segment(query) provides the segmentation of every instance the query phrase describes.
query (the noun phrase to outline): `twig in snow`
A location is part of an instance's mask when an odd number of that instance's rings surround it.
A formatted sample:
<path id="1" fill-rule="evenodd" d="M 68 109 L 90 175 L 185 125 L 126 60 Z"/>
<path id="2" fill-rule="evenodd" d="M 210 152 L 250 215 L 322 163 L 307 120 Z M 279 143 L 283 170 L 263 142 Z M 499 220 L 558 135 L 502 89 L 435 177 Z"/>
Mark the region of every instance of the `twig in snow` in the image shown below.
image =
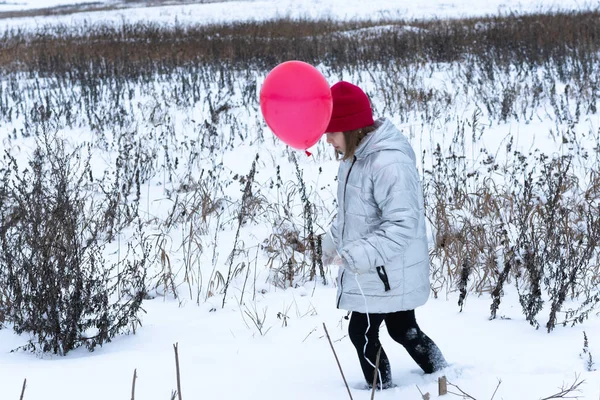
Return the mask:
<path id="1" fill-rule="evenodd" d="M 446 376 L 442 376 L 438 378 L 438 395 L 443 396 L 441 395 L 445 395 L 448 393 L 447 386 L 447 380 Z"/>
<path id="2" fill-rule="evenodd" d="M 373 400 L 374 399 L 377 381 L 379 368 L 380 356 L 382 347 L 380 347 L 377 353 L 375 367 L 372 388 L 371 400 Z M 383 382 L 381 382 L 382 389 L 383 391 Z"/>
<path id="3" fill-rule="evenodd" d="M 491 398 L 491 400 L 493 400 L 501 383 L 502 383 L 502 380 L 499 379 L 498 381 L 498 385 L 497 385 L 495 390 Z"/>
<path id="4" fill-rule="evenodd" d="M 179 400 L 182 400 L 181 390 L 180 377 L 179 356 L 178 358 L 178 343 L 174 343 L 176 344 L 173 344 L 175 354 L 176 366 L 177 389 L 177 395 Z"/>
<path id="5" fill-rule="evenodd" d="M 456 388 L 461 394 L 456 393 L 449 391 L 447 392 L 456 396 L 460 396 L 464 398 L 467 398 L 472 400 L 476 400 L 476 399 L 467 393 L 462 390 L 461 388 L 456 385 L 452 384 L 451 382 L 447 381 L 447 384 L 451 386 Z"/>
<path id="6" fill-rule="evenodd" d="M 344 335 L 340 338 L 335 340 L 334 342 L 336 343 L 341 341 L 349 335 Z"/>
<path id="7" fill-rule="evenodd" d="M 23 384 L 22 390 L 20 398 L 20 400 L 23 400 L 24 398 L 24 394 L 26 386 L 26 379 L 25 377 Z"/>
<path id="8" fill-rule="evenodd" d="M 137 377 L 137 369 L 134 369 L 133 379 L 132 381 L 132 385 L 131 400 L 135 400 L 135 385 Z"/>
<path id="9" fill-rule="evenodd" d="M 316 328 L 317 327 L 313 328 L 303 340 L 302 342 L 304 343 L 309 336 L 318 329 Z"/>
<path id="10" fill-rule="evenodd" d="M 423 393 L 418 386 L 417 384 L 416 386 L 420 393 L 423 400 L 430 400 L 430 394 L 428 393 L 423 394 Z"/>
<path id="11" fill-rule="evenodd" d="M 256 164 L 259 157 L 257 153 L 256 156 L 252 164 L 250 172 L 247 178 L 245 188 L 242 197 L 240 209 L 238 215 L 238 224 L 235 236 L 233 249 L 229 256 L 228 261 L 229 263 L 227 279 L 224 286 L 222 308 L 224 308 L 226 302 L 228 289 L 233 276 L 232 272 L 233 264 L 237 250 L 238 243 L 241 229 L 247 215 L 247 206 L 248 202 L 252 197 L 252 186 L 256 172 Z"/>
<path id="12" fill-rule="evenodd" d="M 344 374 L 340 363 L 334 348 L 330 337 L 327 330 L 325 323 L 323 323 L 324 330 L 327 337 L 332 350 L 344 382 L 348 392 L 350 399 L 353 400 L 353 398 L 348 385 Z"/>
<path id="13" fill-rule="evenodd" d="M 573 396 L 570 395 L 571 393 L 579 391 L 578 389 L 586 380 L 579 380 L 579 375 L 576 375 L 575 381 L 568 387 L 562 386 L 560 392 L 544 398 L 539 400 L 545 400 L 563 398 L 579 398 L 580 396 L 573 395 Z"/>

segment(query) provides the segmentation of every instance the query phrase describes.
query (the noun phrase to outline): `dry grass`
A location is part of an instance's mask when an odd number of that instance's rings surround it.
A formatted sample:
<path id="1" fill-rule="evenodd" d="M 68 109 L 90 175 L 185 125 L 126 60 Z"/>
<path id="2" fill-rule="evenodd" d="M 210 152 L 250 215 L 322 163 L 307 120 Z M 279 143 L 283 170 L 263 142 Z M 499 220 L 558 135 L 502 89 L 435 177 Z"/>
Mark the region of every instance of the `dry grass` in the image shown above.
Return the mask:
<path id="1" fill-rule="evenodd" d="M 8 133 L 6 144 L 19 137 L 36 136 L 49 124 L 57 130 L 75 126 L 91 129 L 102 150 L 118 150 L 117 182 L 106 190 L 118 201 L 112 208 L 123 216 L 113 224 L 116 233 L 135 221 L 166 236 L 185 232 L 183 240 L 185 276 L 192 297 L 192 282 L 209 297 L 223 291 L 235 276 L 248 275 L 250 249 L 261 249 L 275 284 L 288 287 L 325 274 L 319 260 L 318 224 L 329 220 L 336 204 L 324 206 L 308 189 L 296 164 L 297 180 L 283 182 L 278 169 L 269 185 L 253 181 L 244 190 L 244 199 L 226 197 L 224 188 L 231 184 L 246 186 L 248 177 L 228 177 L 216 163 L 218 156 L 240 144 L 262 144 L 266 141 L 257 98 L 258 77 L 283 60 L 298 59 L 321 64 L 331 76 L 340 75 L 370 79 L 376 90 L 378 114 L 394 115 L 399 121 L 421 126 L 421 134 L 443 129 L 445 146 L 432 143 L 422 155 L 426 211 L 435 237 L 431 249 L 433 288 L 436 295 L 458 290 L 462 307 L 468 304 L 469 294 L 491 294 L 491 318 L 496 317 L 507 285 L 517 286 L 524 314 L 534 326 L 546 298 L 551 311 L 546 327 L 550 330 L 561 321 L 555 317 L 564 308 L 564 322 L 579 323 L 600 300 L 594 291 L 600 277 L 598 246 L 600 227 L 598 156 L 600 132 L 581 132 L 581 119 L 596 112 L 600 93 L 600 12 L 594 11 L 477 18 L 452 21 L 369 21 L 344 23 L 332 21 L 285 20 L 227 25 L 164 27 L 152 24 L 125 25 L 119 28 L 98 25 L 89 29 L 47 28 L 31 33 L 7 30 L 0 39 L 0 70 L 6 75 L 0 86 L 0 122 L 24 126 Z M 514 152 L 510 138 L 506 138 L 506 153 L 497 161 L 499 149 L 482 149 L 479 157 L 465 152 L 465 142 L 480 150 L 482 133 L 494 124 L 515 121 L 526 124 L 539 118 L 555 122 L 554 136 L 565 144 L 562 157 Z M 218 237 L 222 229 L 243 229 L 255 225 L 270 226 L 272 230 L 252 244 L 236 239 L 227 262 L 229 269 L 227 276 L 218 271 Z M 151 218 L 140 220 L 140 193 L 155 177 L 165 185 L 165 196 L 174 204 L 167 219 Z M 201 274 L 193 271 L 203 252 L 212 254 L 213 272 L 202 289 Z M 202 118 L 177 128 L 169 116 L 176 109 Z M 453 83 L 444 89 L 426 85 L 426 78 L 441 71 Z M 177 271 L 168 270 L 160 284 L 176 294 Z M 471 117 L 450 114 L 466 101 Z M 594 151 L 583 152 L 583 139 L 597 142 Z M 159 253 L 163 262 L 175 257 L 167 247 Z M 214 232 L 213 243 L 198 238 Z M 573 300 L 576 305 L 568 309 L 565 302 Z M 175 129 L 185 129 L 183 140 Z M 195 178 L 199 167 L 206 172 Z M 134 107 L 141 97 L 147 101 Z"/>
<path id="2" fill-rule="evenodd" d="M 335 69 L 358 67 L 381 63 L 426 61 L 431 62 L 451 62 L 473 57 L 484 59 L 491 65 L 507 66 L 514 63 L 528 67 L 549 62 L 559 62 L 569 57 L 579 57 L 589 66 L 591 54 L 600 50 L 600 11 L 592 11 L 477 18 L 446 21 L 417 21 L 395 20 L 352 22 L 296 20 L 286 19 L 263 22 L 242 22 L 224 25 L 202 25 L 180 26 L 173 29 L 150 23 L 127 24 L 121 27 L 96 26 L 77 29 L 62 27 L 47 27 L 31 33 L 16 30 L 6 31 L 0 39 L 0 72 L 35 70 L 43 74 L 67 76 L 92 70 L 97 74 L 133 74 L 166 73 L 180 67 L 198 63 L 216 65 L 225 64 L 237 68 L 257 67 L 269 68 L 285 60 L 298 59 L 313 63 L 323 63 Z"/>

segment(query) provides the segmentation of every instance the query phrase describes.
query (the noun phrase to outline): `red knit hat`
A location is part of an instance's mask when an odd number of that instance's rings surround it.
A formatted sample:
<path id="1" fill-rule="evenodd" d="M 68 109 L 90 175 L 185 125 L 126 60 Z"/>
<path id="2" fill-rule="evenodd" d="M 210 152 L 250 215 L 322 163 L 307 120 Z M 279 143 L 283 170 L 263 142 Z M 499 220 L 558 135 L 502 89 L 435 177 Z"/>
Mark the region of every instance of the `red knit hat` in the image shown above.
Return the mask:
<path id="1" fill-rule="evenodd" d="M 332 86 L 331 89 L 333 104 L 332 116 L 325 132 L 341 132 L 358 129 L 374 124 L 371 106 L 367 95 L 357 86 L 344 81 L 340 81 Z"/>

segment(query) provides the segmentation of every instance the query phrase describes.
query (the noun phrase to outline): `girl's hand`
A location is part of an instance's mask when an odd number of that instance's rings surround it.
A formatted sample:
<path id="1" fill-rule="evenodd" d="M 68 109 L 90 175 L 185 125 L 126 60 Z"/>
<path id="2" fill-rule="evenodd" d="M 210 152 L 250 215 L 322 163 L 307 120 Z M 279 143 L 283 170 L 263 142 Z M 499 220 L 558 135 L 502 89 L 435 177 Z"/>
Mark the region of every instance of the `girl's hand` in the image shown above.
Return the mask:
<path id="1" fill-rule="evenodd" d="M 332 265 L 341 266 L 343 265 L 343 261 L 341 257 L 340 257 L 336 254 L 323 254 L 322 261 L 324 265 Z"/>

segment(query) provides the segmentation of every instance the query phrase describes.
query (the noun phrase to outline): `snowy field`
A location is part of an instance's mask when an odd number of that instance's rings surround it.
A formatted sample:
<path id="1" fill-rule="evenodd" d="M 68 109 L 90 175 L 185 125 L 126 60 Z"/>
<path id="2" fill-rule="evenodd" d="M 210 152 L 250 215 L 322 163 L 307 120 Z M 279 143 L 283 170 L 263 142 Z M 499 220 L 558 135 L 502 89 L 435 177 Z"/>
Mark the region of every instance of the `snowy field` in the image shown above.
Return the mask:
<path id="1" fill-rule="evenodd" d="M 264 336 L 245 326 L 241 309 L 230 305 L 221 311 L 219 304 L 187 305 L 180 308 L 176 302 L 157 299 L 143 304 L 148 313 L 143 317 L 144 325 L 136 335 L 120 338 L 93 353 L 78 349 L 66 357 L 38 359 L 33 355 L 7 352 L 24 342 L 6 330 L 0 332 L 2 354 L 0 366 L 3 399 L 18 399 L 23 378 L 27 378 L 26 399 L 105 399 L 126 398 L 131 390 L 133 371 L 137 369 L 136 399 L 167 399 L 176 386 L 173 344 L 178 342 L 183 398 L 258 399 L 344 399 L 347 394 L 328 342 L 324 336 L 323 323 L 327 326 L 355 399 L 369 399 L 371 393 L 360 389 L 364 383 L 355 351 L 346 335 L 347 322 L 334 305 L 335 289 L 319 287 L 306 287 L 258 296 L 258 312 L 267 311 L 266 329 L 270 329 Z M 399 387 L 375 394 L 377 399 L 420 399 L 419 389 L 437 398 L 437 377 L 442 374 L 476 399 L 490 399 L 500 379 L 497 398 L 510 399 L 540 399 L 559 392 L 560 387 L 572 385 L 577 376 L 587 381 L 580 387 L 582 399 L 597 399 L 600 391 L 598 372 L 586 372 L 582 357 L 582 328 L 588 332 L 594 356 L 598 354 L 596 345 L 600 327 L 597 318 L 575 329 L 559 329 L 551 334 L 534 330 L 522 319 L 518 304 L 503 307 L 503 319 L 487 321 L 488 304 L 473 298 L 462 313 L 458 313 L 454 297 L 447 300 L 432 300 L 416 311 L 422 330 L 434 339 L 452 365 L 440 373 L 424 375 L 401 347 L 390 339 L 384 329 L 381 338 L 392 365 L 392 377 Z M 276 316 L 280 311 L 288 315 L 287 328 Z M 209 312 L 214 305 L 219 311 Z"/>
<path id="2" fill-rule="evenodd" d="M 158 290 L 143 305 L 142 325 L 135 335 L 121 336 L 92 353 L 80 348 L 62 357 L 10 351 L 24 344 L 28 338 L 14 334 L 10 329 L 0 329 L 0 400 L 19 399 L 26 378 L 25 400 L 109 400 L 132 397 L 132 377 L 136 370 L 135 399 L 170 399 L 177 386 L 173 345 L 178 343 L 182 399 L 239 399 L 274 400 L 341 399 L 349 398 L 322 325 L 326 325 L 355 400 L 370 399 L 372 394 L 362 389 L 362 375 L 354 349 L 347 336 L 346 312 L 335 309 L 335 266 L 327 270 L 328 286 L 312 281 L 300 287 L 283 290 L 271 284 L 265 257 L 260 256 L 252 267 L 250 279 L 235 280 L 224 308 L 221 295 L 200 299 L 197 305 L 195 296 L 161 296 Z M 451 365 L 439 373 L 425 376 L 402 348 L 391 340 L 383 327 L 381 340 L 391 361 L 393 379 L 398 387 L 374 394 L 376 399 L 422 399 L 420 391 L 437 399 L 437 378 L 443 375 L 474 399 L 547 399 L 576 382 L 585 381 L 572 396 L 590 400 L 600 399 L 600 361 L 589 371 L 583 338 L 586 331 L 593 360 L 600 360 L 600 320 L 596 310 L 587 321 L 572 328 L 557 327 L 552 333 L 533 329 L 524 318 L 515 290 L 507 289 L 496 320 L 489 320 L 490 295 L 469 295 L 462 313 L 457 306 L 458 292 L 443 292 L 415 312 L 421 328 L 437 343 Z M 425 0 L 420 2 L 401 0 L 265 0 L 123 9 L 118 11 L 81 13 L 58 17 L 38 17 L 27 19 L 0 19 L 0 29 L 34 28 L 51 24 L 72 25 L 154 21 L 161 24 L 222 22 L 283 17 L 349 19 L 398 17 L 403 18 L 449 18 L 502 13 L 595 8 L 600 3 L 576 1 Z M 295 179 L 295 172 L 289 164 L 290 150 L 277 140 L 268 138 L 262 143 L 242 142 L 213 160 L 227 177 L 247 174 L 255 154 L 260 154 L 257 181 L 267 187 L 281 163 L 284 182 Z M 549 133 L 557 124 L 540 113 L 530 122 L 489 123 L 483 140 L 487 148 L 501 152 L 508 134 L 516 138 L 515 147 L 526 152 L 534 147 L 548 153 L 561 152 L 561 141 Z M 312 157 L 296 152 L 306 180 L 315 191 L 311 196 L 331 212 L 337 164 L 323 140 L 312 149 Z M 418 153 L 431 150 L 446 128 L 455 127 L 455 118 L 425 136 L 418 122 L 400 122 L 395 115 L 385 115 L 404 129 Z M 147 215 L 165 217 L 171 204 L 164 199 L 167 186 L 158 178 L 144 189 L 142 204 Z M 17 119 L 12 126 L 0 126 L 0 150 L 11 150 L 17 158 L 26 159 L 34 140 L 12 141 L 4 139 L 23 126 Z M 61 0 L 0 1 L 0 12 L 70 4 Z M 207 109 L 195 109 L 188 114 L 174 107 L 173 124 L 180 128 L 206 117 Z M 235 228 L 219 233 L 217 254 L 221 268 L 233 246 Z M 599 132 L 600 115 L 592 113 L 582 116 L 575 128 L 585 132 Z M 436 73 L 425 78 L 428 86 L 451 87 L 452 72 Z M 95 135 L 81 127 L 61 132 L 75 142 L 95 141 Z M 243 241 L 250 248 L 268 227 L 253 227 L 243 231 Z M 445 112 L 463 117 L 472 114 L 471 107 L 458 103 Z M 237 108 L 237 118 L 247 118 L 248 127 L 255 129 L 254 112 Z M 146 97 L 135 106 L 141 115 L 148 116 L 153 100 Z M 213 267 L 210 253 L 201 260 L 207 277 Z M 93 160 L 100 171 L 112 162 L 99 155 Z M 233 197 L 239 195 L 239 184 L 224 189 Z M 331 85 L 339 78 L 323 70 Z M 173 269 L 181 275 L 182 266 L 173 259 Z M 181 239 L 174 237 L 170 246 L 177 249 Z M 327 227 L 329 220 L 316 221 L 318 227 Z M 187 284 L 179 282 L 181 293 L 187 293 Z M 256 327 L 252 314 L 263 323 Z M 450 393 L 442 398 L 461 398 Z M 292 212 L 302 213 L 301 204 Z M 458 388 L 450 387 L 451 392 L 460 393 Z"/>
<path id="3" fill-rule="evenodd" d="M 20 0 L 2 0 L 0 3 L 0 11 L 12 11 L 29 10 L 55 7 L 76 5 L 97 2 L 94 0 L 78 0 L 74 1 L 52 0 L 38 0 L 34 1 Z"/>
<path id="4" fill-rule="evenodd" d="M 80 13 L 58 17 L 13 18 L 1 22 L 0 27 L 15 28 L 33 28 L 46 25 L 65 24 L 92 24 L 110 22 L 116 24 L 154 21 L 163 24 L 196 24 L 251 20 L 262 20 L 285 17 L 303 18 L 362 19 L 397 18 L 408 19 L 451 18 L 494 14 L 525 13 L 543 10 L 572 10 L 598 7 L 599 1 L 563 0 L 528 1 L 512 0 L 474 0 L 452 1 L 429 0 L 416 2 L 407 0 L 371 0 L 367 1 L 355 0 L 242 0 L 241 1 L 209 2 L 202 4 L 196 4 L 161 6 L 142 8 L 134 7 L 116 11 Z M 0 12 L 6 11 L 82 3 L 87 1 L 78 1 L 54 0 L 20 1 L 0 3 Z M 115 4 L 108 0 L 107 5 Z"/>

